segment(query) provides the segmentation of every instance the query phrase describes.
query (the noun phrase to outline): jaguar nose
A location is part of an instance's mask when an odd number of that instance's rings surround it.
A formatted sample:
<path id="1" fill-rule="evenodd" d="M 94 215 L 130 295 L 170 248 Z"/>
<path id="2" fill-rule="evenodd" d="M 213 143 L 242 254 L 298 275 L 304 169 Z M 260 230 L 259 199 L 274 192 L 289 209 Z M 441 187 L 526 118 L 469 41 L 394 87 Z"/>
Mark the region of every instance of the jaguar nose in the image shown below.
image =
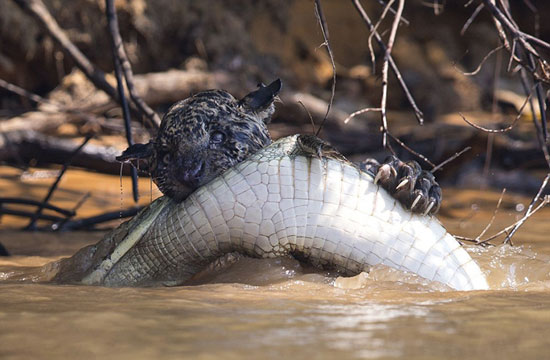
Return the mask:
<path id="1" fill-rule="evenodd" d="M 195 187 L 199 185 L 199 181 L 203 172 L 204 168 L 204 161 L 198 160 L 186 165 L 182 166 L 180 171 L 177 175 L 178 180 L 182 183 L 190 187 Z"/>

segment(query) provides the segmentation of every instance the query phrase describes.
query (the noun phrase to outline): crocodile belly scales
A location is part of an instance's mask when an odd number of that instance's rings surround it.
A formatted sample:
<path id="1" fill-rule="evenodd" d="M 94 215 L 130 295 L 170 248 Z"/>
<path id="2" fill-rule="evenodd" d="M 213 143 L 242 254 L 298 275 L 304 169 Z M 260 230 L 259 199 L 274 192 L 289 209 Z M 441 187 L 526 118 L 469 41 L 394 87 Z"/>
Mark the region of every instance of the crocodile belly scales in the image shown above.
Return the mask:
<path id="1" fill-rule="evenodd" d="M 414 214 L 404 208 L 384 190 L 373 182 L 373 177 L 348 163 L 331 159 L 294 155 L 284 147 L 290 147 L 291 139 L 277 142 L 254 155 L 193 193 L 183 203 L 173 203 L 161 212 L 144 235 L 104 275 L 99 283 L 112 286 L 170 284 L 184 282 L 211 262 L 224 254 L 235 251 L 251 256 L 263 258 L 294 255 L 314 265 L 334 268 L 346 274 L 356 274 L 376 264 L 384 264 L 396 269 L 412 272 L 427 279 L 440 282 L 458 290 L 488 289 L 484 274 L 470 256 L 434 217 Z"/>

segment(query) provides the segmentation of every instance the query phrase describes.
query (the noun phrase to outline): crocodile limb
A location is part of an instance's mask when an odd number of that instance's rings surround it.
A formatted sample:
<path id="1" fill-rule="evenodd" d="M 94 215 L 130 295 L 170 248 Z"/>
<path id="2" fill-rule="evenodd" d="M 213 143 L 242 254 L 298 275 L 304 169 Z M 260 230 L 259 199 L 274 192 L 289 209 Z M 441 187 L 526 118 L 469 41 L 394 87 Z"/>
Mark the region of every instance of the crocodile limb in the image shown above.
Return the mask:
<path id="1" fill-rule="evenodd" d="M 110 241 L 111 245 L 102 247 L 108 250 L 88 261 L 84 269 L 80 269 L 77 276 L 66 276 L 72 265 L 61 266 L 55 280 L 107 286 L 145 286 L 182 284 L 213 261 L 227 253 L 236 252 L 259 258 L 294 256 L 318 267 L 335 269 L 345 274 L 352 275 L 368 270 L 371 265 L 384 264 L 397 269 L 411 272 L 427 279 L 440 282 L 458 290 L 488 289 L 488 285 L 484 275 L 470 256 L 433 216 L 422 216 L 408 211 L 386 191 L 375 183 L 372 175 L 362 171 L 335 152 L 313 137 L 296 135 L 282 139 L 263 149 L 200 188 L 180 203 L 168 199 L 156 201 L 143 213 L 127 224 L 115 247 L 109 236 L 101 242 Z"/>

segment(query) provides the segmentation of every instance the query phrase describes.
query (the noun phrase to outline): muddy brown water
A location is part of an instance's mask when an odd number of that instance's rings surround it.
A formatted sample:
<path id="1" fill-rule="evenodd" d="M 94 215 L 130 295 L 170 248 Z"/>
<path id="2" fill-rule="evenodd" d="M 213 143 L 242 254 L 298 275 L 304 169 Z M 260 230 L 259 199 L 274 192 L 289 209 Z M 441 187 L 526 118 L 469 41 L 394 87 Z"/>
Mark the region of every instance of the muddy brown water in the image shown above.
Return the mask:
<path id="1" fill-rule="evenodd" d="M 314 270 L 289 259 L 262 260 L 242 258 L 225 270 L 205 272 L 193 285 L 169 288 L 114 288 L 52 285 L 42 282 L 42 265 L 73 253 L 82 246 L 99 240 L 104 233 L 23 233 L 9 229 L 22 222 L 8 217 L 3 218 L 0 240 L 15 256 L 0 259 L 0 359 L 70 358 L 165 359 L 241 359 L 245 358 L 340 359 L 544 359 L 550 357 L 550 210 L 546 208 L 530 219 L 514 238 L 515 247 L 499 246 L 490 248 L 468 247 L 469 251 L 488 276 L 492 291 L 457 292 L 408 274 L 380 266 L 353 278 L 339 278 L 337 274 Z M 490 219 L 499 194 L 482 191 L 447 190 L 441 220 L 452 233 L 476 237 Z M 526 205 L 529 199 L 507 194 L 489 234 L 515 221 L 520 215 L 521 204 Z M 91 199 L 85 213 L 120 206 L 120 190 L 117 177 L 92 176 L 109 179 L 108 185 L 93 181 L 95 188 L 111 188 L 113 194 L 103 199 Z M 7 175 L 0 179 L 2 194 L 9 188 L 12 196 L 28 193 L 39 194 L 47 190 L 38 180 L 16 182 Z M 83 192 L 81 174 L 69 174 L 56 200 L 58 205 Z"/>

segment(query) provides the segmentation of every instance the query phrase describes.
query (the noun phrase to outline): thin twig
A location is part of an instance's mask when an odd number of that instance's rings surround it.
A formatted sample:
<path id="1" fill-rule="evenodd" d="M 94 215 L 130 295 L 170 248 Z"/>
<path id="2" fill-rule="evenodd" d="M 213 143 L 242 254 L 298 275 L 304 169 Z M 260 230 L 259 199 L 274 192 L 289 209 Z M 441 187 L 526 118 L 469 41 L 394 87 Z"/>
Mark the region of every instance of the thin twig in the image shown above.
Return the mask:
<path id="1" fill-rule="evenodd" d="M 441 14 L 443 11 L 444 6 L 443 4 L 439 4 L 439 0 L 433 0 L 433 5 L 434 13 L 436 16 Z"/>
<path id="2" fill-rule="evenodd" d="M 381 108 L 363 108 L 363 109 L 356 111 L 350 114 L 344 121 L 345 125 L 346 124 L 353 118 L 361 114 L 369 112 L 380 112 L 381 110 Z"/>
<path id="3" fill-rule="evenodd" d="M 45 206 L 49 201 L 54 192 L 57 188 L 60 181 L 67 169 L 70 164 L 74 158 L 90 140 L 93 136 L 88 135 L 82 143 L 82 144 L 75 149 L 63 165 L 61 170 L 58 176 L 55 181 L 50 188 L 47 194 L 43 200 L 41 206 L 39 206 L 35 214 L 31 219 L 25 230 L 36 230 L 36 222 L 40 217 Z"/>
<path id="4" fill-rule="evenodd" d="M 503 199 L 503 197 L 506 191 L 506 188 L 503 188 L 503 189 L 493 213 L 492 217 L 486 226 L 483 230 L 475 239 L 477 242 L 481 242 L 479 241 L 492 225 L 495 219 Z"/>
<path id="5" fill-rule="evenodd" d="M 26 218 L 40 220 L 45 220 L 53 222 L 58 222 L 63 220 L 64 218 L 59 216 L 46 214 L 41 214 L 43 213 L 37 214 L 36 212 L 32 212 L 21 210 L 12 209 L 4 207 L 0 210 L 0 214 L 4 215 L 8 215 Z"/>
<path id="6" fill-rule="evenodd" d="M 108 21 L 109 31 L 111 36 L 114 68 L 117 81 L 117 89 L 122 109 L 125 128 L 125 132 L 128 146 L 132 146 L 134 144 L 131 133 L 130 116 L 128 104 L 125 94 L 122 80 L 121 59 L 119 58 L 120 52 L 117 48 L 117 46 L 122 47 L 120 35 L 118 29 L 118 22 L 113 0 L 106 0 L 106 13 Z M 139 197 L 138 187 L 137 170 L 133 167 L 131 167 L 132 191 L 134 202 L 138 203 Z"/>
<path id="7" fill-rule="evenodd" d="M 516 25 L 511 22 L 493 2 L 495 0 L 483 0 L 485 5 L 502 25 L 516 37 L 533 43 L 550 51 L 550 44 L 542 40 L 531 35 L 525 33 L 518 29 Z"/>
<path id="8" fill-rule="evenodd" d="M 7 197 L 0 197 L 0 212 L 2 212 L 1 204 L 14 204 L 25 205 L 36 206 L 40 207 L 41 206 L 45 209 L 51 210 L 59 213 L 65 216 L 74 216 L 75 212 L 70 210 L 63 209 L 54 205 L 47 203 L 41 202 L 36 200 L 19 198 Z"/>
<path id="9" fill-rule="evenodd" d="M 325 45 L 329 56 L 333 72 L 332 77 L 331 96 L 327 108 L 325 115 L 315 135 L 318 136 L 323 127 L 325 123 L 333 103 L 334 98 L 335 94 L 336 78 L 336 67 L 332 50 L 330 46 L 329 39 L 329 35 L 328 28 L 324 14 L 321 5 L 320 0 L 315 0 L 315 11 L 316 17 L 320 26 L 324 41 L 323 45 Z"/>
<path id="10" fill-rule="evenodd" d="M 91 192 L 87 192 L 75 205 L 72 210 L 73 214 L 74 215 L 68 216 L 66 216 L 64 220 L 60 222 L 55 223 L 51 225 L 51 229 L 55 231 L 57 231 L 62 228 L 65 224 L 73 218 L 77 211 L 91 195 Z"/>
<path id="11" fill-rule="evenodd" d="M 372 65 L 372 72 L 375 73 L 376 65 L 376 57 L 374 51 L 373 45 L 372 44 L 372 40 L 375 34 L 378 33 L 378 28 L 381 24 L 385 18 L 386 15 L 391 6 L 395 0 L 390 0 L 386 5 L 383 10 L 383 11 L 378 20 L 375 24 L 372 31 L 371 31 L 367 42 L 371 59 Z"/>
<path id="12" fill-rule="evenodd" d="M 472 14 L 468 19 L 461 30 L 460 34 L 463 36 L 471 24 L 475 19 L 484 6 L 483 4 L 479 4 L 476 8 Z"/>
<path id="13" fill-rule="evenodd" d="M 455 238 L 466 241 L 473 242 L 478 245 L 493 245 L 488 242 L 504 234 L 509 234 L 511 230 L 515 227 L 519 225 L 521 226 L 529 217 L 533 215 L 545 206 L 550 204 L 550 196 L 545 196 L 539 205 L 530 212 L 529 216 L 524 215 L 522 218 L 510 225 L 501 230 L 489 237 L 483 240 L 476 241 L 476 239 L 460 236 L 454 235 Z"/>
<path id="14" fill-rule="evenodd" d="M 392 56 L 390 54 L 389 59 L 389 63 L 394 74 L 409 103 L 412 107 L 419 124 L 423 124 L 424 120 L 422 111 L 418 107 L 396 64 Z M 369 30 L 369 31 L 373 31 L 374 26 L 371 20 L 363 8 L 359 0 L 351 0 L 353 4 L 357 11 Z M 375 37 L 382 51 L 386 51 L 386 46 L 380 35 L 375 31 Z"/>
<path id="15" fill-rule="evenodd" d="M 10 83 L 0 78 L 0 87 L 1 87 L 9 91 L 31 100 L 37 103 L 43 103 L 55 106 L 59 106 L 49 100 L 38 95 L 30 92 L 16 85 Z"/>
<path id="16" fill-rule="evenodd" d="M 397 33 L 397 29 L 399 24 L 399 19 L 403 11 L 404 5 L 404 0 L 399 0 L 396 14 L 393 22 L 384 57 L 382 68 L 382 89 L 381 106 L 380 104 L 381 111 L 381 115 L 383 130 L 383 146 L 388 148 L 387 139 L 387 134 L 388 130 L 386 108 L 387 99 L 388 77 L 389 60 L 395 39 Z"/>
<path id="17" fill-rule="evenodd" d="M 523 32 L 500 10 L 492 0 L 483 0 L 485 7 L 491 12 L 495 19 L 501 26 L 506 28 L 513 36 L 515 38 L 519 39 L 522 44 L 529 52 L 533 53 L 538 56 L 537 52 L 529 45 L 531 44 L 539 46 L 550 50 L 550 44 L 538 38 Z"/>
<path id="18" fill-rule="evenodd" d="M 136 92 L 134 84 L 133 72 L 124 47 L 120 33 L 116 12 L 113 0 L 106 0 L 106 6 L 107 16 L 111 37 L 114 45 L 114 51 L 117 56 L 122 68 L 125 80 L 130 97 L 137 107 L 150 121 L 158 126 L 161 121 L 159 117 L 143 100 Z"/>
<path id="19" fill-rule="evenodd" d="M 532 214 L 532 210 L 535 203 L 540 199 L 541 195 L 545 189 L 550 179 L 550 172 L 545 178 L 542 183 L 540 188 L 536 195 L 531 202 L 525 213 L 524 218 L 523 216 L 522 221 L 518 222 L 511 230 L 509 234 L 507 236 L 504 241 L 505 244 L 510 242 L 512 237 L 515 233 L 523 224 Z"/>
<path id="20" fill-rule="evenodd" d="M 508 60 L 507 72 L 512 72 L 512 66 L 515 59 L 515 55 L 517 42 L 514 38 L 512 41 L 512 49 L 511 47 L 509 62 Z"/>
<path id="21" fill-rule="evenodd" d="M 450 157 L 431 169 L 430 172 L 433 173 L 439 170 L 445 165 L 449 163 L 457 158 L 467 151 L 471 150 L 471 149 L 470 145 L 459 152 L 455 153 L 454 155 Z"/>
<path id="22" fill-rule="evenodd" d="M 541 81 L 534 76 L 535 90 L 539 106 L 540 114 L 540 120 L 543 138 L 545 143 L 548 141 L 547 120 L 546 116 L 545 101 L 542 88 Z M 535 62 L 533 54 L 529 53 L 528 58 L 529 63 L 532 68 L 535 68 Z"/>
<path id="23" fill-rule="evenodd" d="M 402 147 L 414 155 L 421 159 L 428 164 L 433 167 L 436 165 L 432 162 L 425 156 L 415 151 L 402 142 L 401 140 L 396 137 L 390 132 L 386 133 Z"/>
<path id="24" fill-rule="evenodd" d="M 110 221 L 133 216 L 137 214 L 140 210 L 144 208 L 143 206 L 139 206 L 120 211 L 119 210 L 115 211 L 109 212 L 95 216 L 80 219 L 76 219 L 71 221 L 66 222 L 63 226 L 58 229 L 61 231 L 67 231 L 72 230 L 87 229 L 99 224 Z"/>
<path id="25" fill-rule="evenodd" d="M 306 112 L 309 117 L 312 128 L 312 134 L 315 134 L 315 124 L 313 118 L 311 114 L 307 108 L 302 101 L 298 100 L 298 102 L 303 108 Z"/>
<path id="26" fill-rule="evenodd" d="M 458 114 L 462 117 L 463 120 L 471 126 L 479 130 L 489 133 L 502 133 L 507 132 L 514 128 L 517 123 L 521 117 L 523 113 L 524 109 L 526 105 L 529 101 L 531 97 L 532 94 L 529 94 L 529 95 L 524 102 L 521 107 L 517 115 L 514 120 L 508 127 L 501 129 L 489 129 L 473 123 L 468 120 L 467 119 L 463 114 L 459 112 Z"/>
<path id="27" fill-rule="evenodd" d="M 478 66 L 474 71 L 470 72 L 463 72 L 461 71 L 462 74 L 466 76 L 473 76 L 478 74 L 482 67 L 491 55 L 500 50 L 504 48 L 504 45 L 501 45 L 496 48 L 491 50 L 482 60 Z M 459 70 L 455 65 L 455 69 Z"/>
<path id="28" fill-rule="evenodd" d="M 544 140 L 540 126 L 537 121 L 537 115 L 536 117 L 535 107 L 532 98 L 528 99 L 529 104 L 531 113 L 532 114 L 533 124 L 536 130 L 537 138 L 540 147 L 543 154 L 548 167 L 550 168 L 550 154 L 547 146 Z M 520 71 L 520 78 L 523 89 L 526 95 L 530 95 L 529 90 L 529 86 L 527 76 L 527 70 L 522 67 Z"/>
<path id="29" fill-rule="evenodd" d="M 400 20 L 403 23 L 408 26 L 410 23 L 406 18 L 402 16 Z M 385 7 L 386 7 L 386 3 L 382 0 L 376 0 L 379 4 Z M 392 8 L 390 6 L 390 11 L 394 16 L 396 13 L 396 11 Z"/>

